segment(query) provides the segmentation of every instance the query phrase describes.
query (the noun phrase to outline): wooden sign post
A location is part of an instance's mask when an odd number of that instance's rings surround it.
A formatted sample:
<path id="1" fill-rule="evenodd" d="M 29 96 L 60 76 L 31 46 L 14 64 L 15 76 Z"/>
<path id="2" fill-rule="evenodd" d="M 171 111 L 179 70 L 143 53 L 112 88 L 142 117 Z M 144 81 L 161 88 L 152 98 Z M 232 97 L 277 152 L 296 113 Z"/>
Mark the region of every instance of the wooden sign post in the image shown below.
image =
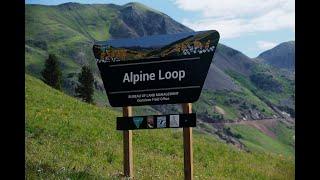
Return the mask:
<path id="1" fill-rule="evenodd" d="M 127 177 L 133 177 L 133 161 L 132 142 L 132 130 L 124 130 L 123 133 L 123 144 L 124 162 L 123 161 L 124 169 L 124 175 Z M 128 117 L 132 116 L 132 107 L 130 106 L 126 106 L 128 107 L 123 107 L 123 115 L 124 117 Z"/>
<path id="2" fill-rule="evenodd" d="M 184 156 L 184 172 L 185 180 L 193 180 L 193 158 L 192 137 L 192 127 L 183 127 L 183 134 Z M 132 140 L 132 130 L 123 130 L 123 149 L 124 157 L 123 161 L 124 169 L 124 176 L 126 177 L 133 178 L 133 161 Z M 191 114 L 192 112 L 192 103 L 185 103 L 183 104 L 182 105 L 183 113 L 186 114 Z M 130 106 L 126 106 L 128 107 L 123 107 L 123 117 L 131 117 L 132 115 L 132 107 Z"/>
<path id="3" fill-rule="evenodd" d="M 193 157 L 192 138 L 192 127 L 184 127 L 183 130 L 183 135 L 184 153 L 184 168 L 185 180 L 192 180 L 193 178 Z M 192 104 L 190 103 L 184 103 L 186 104 L 182 104 L 183 113 L 188 114 L 192 113 Z"/>

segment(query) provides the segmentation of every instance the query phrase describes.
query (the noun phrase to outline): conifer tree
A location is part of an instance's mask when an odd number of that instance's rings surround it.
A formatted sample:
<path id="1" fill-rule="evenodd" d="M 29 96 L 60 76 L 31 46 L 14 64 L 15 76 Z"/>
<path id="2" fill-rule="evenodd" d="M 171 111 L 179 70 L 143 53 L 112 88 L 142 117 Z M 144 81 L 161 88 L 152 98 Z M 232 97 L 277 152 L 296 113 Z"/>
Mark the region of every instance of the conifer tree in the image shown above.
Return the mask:
<path id="1" fill-rule="evenodd" d="M 57 57 L 53 54 L 49 54 L 49 56 L 45 63 L 45 66 L 41 73 L 43 80 L 45 83 L 56 89 L 61 90 L 61 79 L 62 75 Z"/>
<path id="2" fill-rule="evenodd" d="M 75 90 L 76 96 L 77 97 L 81 98 L 84 101 L 88 103 L 93 103 L 93 99 L 94 87 L 93 88 L 94 82 L 94 78 L 92 73 L 89 67 L 87 66 L 83 66 L 81 72 L 80 74 L 79 72 L 78 80 L 79 84 L 77 86 Z"/>

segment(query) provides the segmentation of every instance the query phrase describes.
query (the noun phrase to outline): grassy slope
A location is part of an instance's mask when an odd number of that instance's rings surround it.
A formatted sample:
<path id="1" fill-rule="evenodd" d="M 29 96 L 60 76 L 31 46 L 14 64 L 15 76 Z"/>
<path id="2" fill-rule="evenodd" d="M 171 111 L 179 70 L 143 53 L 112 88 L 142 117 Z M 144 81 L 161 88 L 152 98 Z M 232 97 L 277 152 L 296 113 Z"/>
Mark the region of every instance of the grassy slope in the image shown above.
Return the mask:
<path id="1" fill-rule="evenodd" d="M 283 87 L 283 91 L 280 93 L 275 92 L 271 91 L 264 91 L 260 89 L 259 89 L 246 77 L 238 73 L 231 71 L 228 72 L 229 75 L 236 80 L 238 84 L 240 84 L 248 90 L 251 94 L 255 93 L 256 96 L 263 97 L 275 105 L 279 105 L 281 100 L 286 99 L 290 99 L 295 93 L 294 81 L 284 77 L 282 77 L 278 69 L 270 67 L 271 66 L 260 64 L 253 69 L 254 73 L 268 72 L 275 76 L 275 80 L 277 80 Z M 293 100 L 294 102 L 294 97 Z"/>
<path id="2" fill-rule="evenodd" d="M 214 113 L 213 112 L 213 104 L 208 100 L 214 100 L 216 104 L 224 110 L 226 114 L 223 118 L 231 120 L 239 119 L 241 111 L 238 107 L 237 109 L 236 107 L 226 103 L 225 101 L 229 98 L 237 99 L 240 100 L 244 101 L 249 105 L 256 105 L 257 107 L 260 111 L 264 110 L 263 114 L 267 116 L 271 116 L 273 113 L 272 109 L 269 107 L 244 86 L 243 87 L 240 83 L 236 82 L 241 87 L 242 91 L 243 92 L 233 92 L 219 91 L 215 91 L 203 90 L 200 97 L 199 102 L 198 100 L 195 104 L 194 102 L 194 107 L 199 113 L 207 111 L 210 114 Z"/>
<path id="3" fill-rule="evenodd" d="M 251 126 L 245 125 L 229 125 L 229 126 L 233 132 L 241 135 L 243 137 L 239 140 L 241 141 L 245 144 L 247 148 L 253 151 L 260 151 L 276 153 L 277 154 L 287 156 L 294 157 L 294 146 L 292 145 L 294 140 L 293 141 L 294 130 L 288 128 L 284 126 L 284 124 L 280 122 L 278 122 L 276 126 L 270 130 L 275 132 L 277 137 L 273 138 L 265 134 L 259 130 Z"/>
<path id="4" fill-rule="evenodd" d="M 26 75 L 26 173 L 27 178 L 34 179 L 42 178 L 47 179 L 68 178 L 75 179 L 87 178 L 105 179 L 116 178 L 122 170 L 122 133 L 115 130 L 115 118 L 121 114 L 109 109 L 86 104 L 57 91 L 52 89 L 33 77 Z M 246 153 L 224 144 L 212 137 L 194 132 L 194 157 L 195 179 L 202 179 L 294 179 L 294 159 L 263 153 Z M 183 164 L 182 131 L 167 129 L 165 130 L 135 131 L 133 140 L 134 150 L 134 162 L 135 178 L 140 179 L 148 179 L 158 177 L 162 179 L 183 179 Z"/>

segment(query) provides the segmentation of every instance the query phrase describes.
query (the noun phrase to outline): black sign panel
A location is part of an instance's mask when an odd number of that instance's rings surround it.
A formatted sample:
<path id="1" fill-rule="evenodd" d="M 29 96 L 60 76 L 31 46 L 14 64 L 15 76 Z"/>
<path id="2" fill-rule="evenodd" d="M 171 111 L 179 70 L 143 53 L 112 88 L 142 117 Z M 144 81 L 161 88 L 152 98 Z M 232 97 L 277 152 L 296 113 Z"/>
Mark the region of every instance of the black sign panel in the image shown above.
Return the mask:
<path id="1" fill-rule="evenodd" d="M 169 128 L 173 128 L 192 127 L 196 127 L 196 116 L 195 112 L 190 114 L 181 114 L 159 115 L 142 116 L 126 117 L 117 117 L 117 130 L 127 130 L 146 129 L 152 129 Z"/>
<path id="2" fill-rule="evenodd" d="M 166 35 L 161 35 L 132 39 L 121 39 L 95 43 L 93 49 L 101 75 L 111 106 L 117 107 L 160 104 L 189 103 L 195 102 L 199 97 L 219 39 L 218 31 L 207 31 Z"/>

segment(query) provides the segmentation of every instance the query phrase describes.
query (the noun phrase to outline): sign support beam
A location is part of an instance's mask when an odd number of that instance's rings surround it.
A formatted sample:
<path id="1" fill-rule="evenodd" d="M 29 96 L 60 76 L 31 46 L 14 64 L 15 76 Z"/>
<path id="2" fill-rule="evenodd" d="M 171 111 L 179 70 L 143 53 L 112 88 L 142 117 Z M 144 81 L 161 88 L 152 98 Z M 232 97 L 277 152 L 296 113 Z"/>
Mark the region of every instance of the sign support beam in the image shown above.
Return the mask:
<path id="1" fill-rule="evenodd" d="M 184 127 L 183 130 L 183 135 L 184 153 L 184 168 L 185 180 L 193 180 L 193 157 L 192 138 L 192 127 Z M 186 103 L 182 104 L 183 113 L 188 114 L 192 113 L 192 103 Z"/>
<path id="2" fill-rule="evenodd" d="M 124 164 L 123 162 L 124 168 L 124 175 L 127 177 L 133 178 L 133 161 L 132 142 L 132 130 L 124 130 L 123 133 L 123 146 L 124 160 L 123 158 Z M 123 107 L 123 116 L 126 117 L 131 117 L 132 115 L 132 107 L 130 106 L 126 106 L 128 107 Z"/>

